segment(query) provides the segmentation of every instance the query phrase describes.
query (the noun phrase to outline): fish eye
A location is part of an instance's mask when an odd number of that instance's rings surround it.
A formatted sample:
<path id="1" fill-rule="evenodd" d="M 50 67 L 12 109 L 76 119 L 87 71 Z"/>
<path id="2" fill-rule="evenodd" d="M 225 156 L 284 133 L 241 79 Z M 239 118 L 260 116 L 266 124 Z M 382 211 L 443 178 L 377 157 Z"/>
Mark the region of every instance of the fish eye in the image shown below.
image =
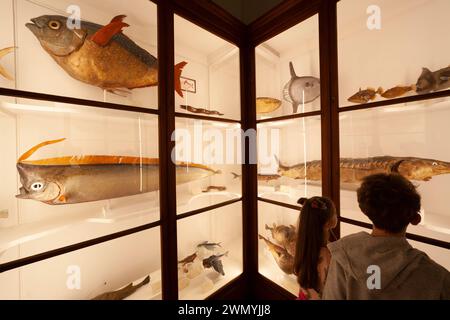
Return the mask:
<path id="1" fill-rule="evenodd" d="M 51 29 L 55 30 L 59 30 L 61 26 L 61 23 L 59 21 L 53 20 L 49 22 L 48 25 Z"/>
<path id="2" fill-rule="evenodd" d="M 31 185 L 31 189 L 34 191 L 39 191 L 43 189 L 44 185 L 44 184 L 40 182 L 36 182 Z"/>
<path id="3" fill-rule="evenodd" d="M 438 166 L 438 163 L 437 162 L 433 162 L 432 165 L 433 166 Z"/>

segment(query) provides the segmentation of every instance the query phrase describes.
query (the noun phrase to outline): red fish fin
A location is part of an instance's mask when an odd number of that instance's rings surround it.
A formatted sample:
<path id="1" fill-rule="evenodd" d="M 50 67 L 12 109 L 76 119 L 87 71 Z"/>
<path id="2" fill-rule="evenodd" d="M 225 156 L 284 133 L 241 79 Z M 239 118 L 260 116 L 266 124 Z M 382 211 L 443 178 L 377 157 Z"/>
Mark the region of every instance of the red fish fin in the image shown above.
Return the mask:
<path id="1" fill-rule="evenodd" d="M 67 201 L 67 200 L 66 196 L 62 195 L 58 198 L 59 202 L 64 203 L 68 202 Z"/>
<path id="2" fill-rule="evenodd" d="M 180 77 L 181 77 L 182 70 L 187 64 L 188 63 L 184 61 L 175 65 L 174 75 L 175 81 L 175 91 L 182 97 L 183 97 L 183 93 L 181 89 L 181 81 Z"/>
<path id="3" fill-rule="evenodd" d="M 23 154 L 21 156 L 18 160 L 18 163 L 27 159 L 34 153 L 39 149 L 47 145 L 54 144 L 62 141 L 66 139 L 64 138 L 61 139 L 48 141 L 46 141 L 41 143 L 33 147 Z"/>
<path id="4" fill-rule="evenodd" d="M 113 36 L 117 34 L 122 32 L 122 29 L 129 26 L 128 24 L 123 22 L 123 19 L 127 16 L 123 15 L 119 15 L 119 16 L 114 17 L 109 24 L 103 27 L 99 30 L 92 36 L 90 40 L 91 40 L 100 46 L 105 46 L 109 43 Z"/>

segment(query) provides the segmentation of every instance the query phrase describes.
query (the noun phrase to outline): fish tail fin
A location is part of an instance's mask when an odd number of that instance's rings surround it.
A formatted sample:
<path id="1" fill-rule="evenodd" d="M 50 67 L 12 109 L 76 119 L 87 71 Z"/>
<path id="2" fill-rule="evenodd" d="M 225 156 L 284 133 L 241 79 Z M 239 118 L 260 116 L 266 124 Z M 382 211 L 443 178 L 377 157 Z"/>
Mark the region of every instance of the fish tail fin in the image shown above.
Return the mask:
<path id="1" fill-rule="evenodd" d="M 142 281 L 140 285 L 142 286 L 148 284 L 150 281 L 150 277 L 148 274 L 147 277 Z"/>
<path id="2" fill-rule="evenodd" d="M 265 230 L 271 230 L 271 229 L 266 223 L 265 226 Z"/>
<path id="3" fill-rule="evenodd" d="M 278 171 L 280 172 L 285 171 L 289 169 L 288 166 L 283 165 L 276 155 L 274 155 L 274 157 L 278 164 Z"/>
<path id="4" fill-rule="evenodd" d="M 12 81 L 15 79 L 0 65 L 0 75 L 9 80 Z M 0 59 L 2 58 L 9 53 L 13 51 L 14 51 L 14 47 L 9 47 L 0 50 Z"/>
<path id="5" fill-rule="evenodd" d="M 229 251 L 226 251 L 223 255 L 227 257 L 228 257 Z"/>
<path id="6" fill-rule="evenodd" d="M 290 60 L 289 64 L 290 72 L 292 78 L 297 77 L 294 67 L 292 62 Z"/>
<path id="7" fill-rule="evenodd" d="M 233 179 L 235 179 L 239 178 L 240 175 L 237 174 L 233 172 L 230 173 L 233 175 Z"/>
<path id="8" fill-rule="evenodd" d="M 94 42 L 98 45 L 103 47 L 107 45 L 115 35 L 122 32 L 123 28 L 130 26 L 128 24 L 123 22 L 123 20 L 127 15 L 119 15 L 114 17 L 109 24 L 105 26 L 100 29 L 92 36 L 90 40 Z"/>
<path id="9" fill-rule="evenodd" d="M 267 241 L 267 239 L 263 236 L 259 234 L 258 237 L 260 240 L 264 240 Z"/>
<path id="10" fill-rule="evenodd" d="M 377 94 L 382 95 L 384 93 L 384 89 L 382 87 L 378 87 L 378 88 L 376 92 Z"/>
<path id="11" fill-rule="evenodd" d="M 213 170 L 213 173 L 216 174 L 222 174 L 222 172 L 219 168 L 219 170 Z"/>
<path id="12" fill-rule="evenodd" d="M 292 103 L 293 111 L 294 114 L 297 113 L 299 105 L 299 103 L 295 102 Z"/>
<path id="13" fill-rule="evenodd" d="M 23 161 L 27 159 L 39 149 L 47 145 L 54 144 L 65 140 L 67 138 L 62 138 L 62 139 L 46 141 L 39 144 L 33 147 L 23 154 L 22 154 L 18 160 L 18 163 Z"/>
<path id="14" fill-rule="evenodd" d="M 222 247 L 221 244 L 221 242 L 220 242 L 216 244 L 220 247 Z"/>
<path id="15" fill-rule="evenodd" d="M 183 93 L 181 89 L 181 78 L 182 70 L 187 64 L 186 60 L 181 62 L 175 65 L 174 75 L 175 81 L 175 90 L 178 94 L 179 96 L 183 97 Z"/>

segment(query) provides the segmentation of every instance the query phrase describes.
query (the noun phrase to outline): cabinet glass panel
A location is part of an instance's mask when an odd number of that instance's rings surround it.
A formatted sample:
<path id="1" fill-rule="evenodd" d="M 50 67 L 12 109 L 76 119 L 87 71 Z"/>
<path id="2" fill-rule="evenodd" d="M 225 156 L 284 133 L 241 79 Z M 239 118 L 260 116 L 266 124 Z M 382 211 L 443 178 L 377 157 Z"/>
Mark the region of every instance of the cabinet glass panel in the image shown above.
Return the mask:
<path id="1" fill-rule="evenodd" d="M 304 112 L 320 110 L 320 76 L 318 14 L 310 18 L 270 39 L 255 48 L 256 61 L 256 87 L 257 101 L 256 106 L 257 118 L 261 119 Z"/>
<path id="2" fill-rule="evenodd" d="M 448 249 L 443 248 L 412 240 L 408 239 L 407 241 L 415 248 L 425 252 L 429 257 L 444 267 L 448 270 L 450 270 L 450 254 Z M 360 232 L 366 232 L 370 234 L 372 230 L 345 223 L 341 223 L 340 226 L 341 233 L 341 237 Z M 410 228 L 408 228 L 408 232 L 410 232 Z"/>
<path id="3" fill-rule="evenodd" d="M 197 120 L 182 118 L 177 118 L 175 135 L 176 147 L 172 155 L 175 159 L 177 164 L 176 172 L 177 178 L 177 197 L 178 213 L 183 213 L 241 197 L 242 182 L 241 175 L 241 134 L 240 125 L 220 122 Z"/>
<path id="4" fill-rule="evenodd" d="M 127 2 L 118 0 L 100 1 L 78 0 L 18 0 L 0 2 L 0 15 L 2 23 L 0 49 L 13 48 L 1 62 L 8 75 L 0 75 L 0 86 L 29 91 L 151 108 L 158 108 L 157 94 L 158 66 L 157 55 L 157 14 L 156 5 L 149 1 L 143 0 L 134 1 L 131 8 Z M 123 28 L 123 34 L 118 30 Z"/>
<path id="5" fill-rule="evenodd" d="M 259 241 L 258 248 L 259 273 L 282 287 L 297 296 L 299 291 L 299 287 L 296 276 L 293 273 L 296 240 L 299 215 L 299 211 L 259 201 L 258 204 L 258 237 Z"/>
<path id="6" fill-rule="evenodd" d="M 159 226 L 152 229 L 52 258 L 32 264 L 0 274 L 0 299 L 47 300 L 86 300 L 95 298 L 105 300 L 140 300 L 161 299 L 161 273 L 160 250 L 160 237 Z M 133 288 L 126 287 L 133 282 Z"/>
<path id="7" fill-rule="evenodd" d="M 338 39 L 339 61 L 339 86 L 340 106 L 345 106 L 389 99 L 410 95 L 415 95 L 442 90 L 450 88 L 450 61 L 447 54 L 450 48 L 450 44 L 447 40 L 450 23 L 447 14 L 450 10 L 450 2 L 446 0 L 399 0 L 395 1 L 381 0 L 344 0 L 338 2 Z"/>
<path id="8" fill-rule="evenodd" d="M 153 115 L 57 103 L 4 97 L 0 99 L 0 125 L 1 131 L 0 176 L 3 184 L 0 190 L 0 255 L 10 249 L 19 249 L 20 258 L 159 220 L 159 174 L 157 137 L 158 133 L 157 117 Z"/>
<path id="9" fill-rule="evenodd" d="M 422 207 L 421 211 L 422 221 L 418 226 L 410 226 L 407 231 L 417 234 L 450 242 L 450 214 L 448 210 L 448 191 L 450 187 L 450 150 L 448 146 L 450 110 L 450 99 L 443 98 L 419 102 L 342 113 L 340 117 L 341 190 L 341 215 L 351 219 L 369 222 L 359 209 L 356 197 L 356 190 L 362 178 L 373 173 L 386 172 L 391 172 L 393 168 L 417 185 L 422 198 Z"/>
<path id="10" fill-rule="evenodd" d="M 309 197 L 322 194 L 321 184 L 322 180 L 321 159 L 321 125 L 320 116 L 271 122 L 258 124 L 258 193 L 260 197 L 292 204 L 297 204 L 297 200 L 301 197 Z"/>
<path id="11" fill-rule="evenodd" d="M 204 115 L 240 120 L 240 67 L 239 48 L 186 20 L 175 14 L 174 18 L 175 40 L 175 86 L 177 90 L 175 97 L 175 112 Z"/>
<path id="12" fill-rule="evenodd" d="M 206 298 L 242 273 L 242 203 L 238 202 L 227 206 L 186 218 L 178 221 L 178 276 L 179 298 L 183 300 L 198 300 Z"/>

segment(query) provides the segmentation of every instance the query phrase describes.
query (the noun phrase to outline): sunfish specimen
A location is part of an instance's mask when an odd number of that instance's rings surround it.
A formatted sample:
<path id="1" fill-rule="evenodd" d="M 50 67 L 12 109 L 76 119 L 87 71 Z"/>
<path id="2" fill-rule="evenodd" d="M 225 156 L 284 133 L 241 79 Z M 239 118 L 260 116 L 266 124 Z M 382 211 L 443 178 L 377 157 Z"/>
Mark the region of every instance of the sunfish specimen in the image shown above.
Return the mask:
<path id="1" fill-rule="evenodd" d="M 104 26 L 85 21 L 80 21 L 80 29 L 67 27 L 67 17 L 57 15 L 45 15 L 30 20 L 34 23 L 27 23 L 26 27 L 35 35 L 46 52 L 72 77 L 83 82 L 120 95 L 128 93 L 122 89 L 130 89 L 154 86 L 158 85 L 158 60 L 122 33 L 122 28 L 130 26 L 123 22 L 124 15 L 116 16 L 108 25 Z M 175 66 L 175 90 L 182 97 L 180 77 L 182 69 L 188 63 L 182 62 Z"/>
<path id="2" fill-rule="evenodd" d="M 381 156 L 382 157 L 360 158 L 340 158 L 340 179 L 341 183 L 360 183 L 363 178 L 369 175 L 380 173 L 387 173 L 396 172 L 402 175 L 409 180 L 424 181 L 429 181 L 434 176 L 450 173 L 450 162 L 446 162 L 432 159 L 427 159 L 411 157 L 403 157 Z M 322 178 L 321 160 L 316 160 L 289 166 L 279 163 L 279 173 L 283 176 L 289 177 L 295 179 L 306 179 L 312 181 L 320 181 Z"/>
<path id="3" fill-rule="evenodd" d="M 266 244 L 268 248 L 275 260 L 280 269 L 287 274 L 293 274 L 294 259 L 292 255 L 284 248 L 273 243 L 264 237 L 260 235 L 259 234 L 259 239 L 263 239 Z"/>
<path id="4" fill-rule="evenodd" d="M 0 64 L 0 75 L 9 80 L 13 81 L 14 79 Z M 14 47 L 9 47 L 0 50 L 0 59 L 2 58 L 9 53 L 13 52 L 14 51 Z"/>
<path id="5" fill-rule="evenodd" d="M 28 151 L 18 159 L 17 168 L 22 186 L 19 193 L 16 197 L 22 199 L 31 199 L 51 205 L 71 204 L 117 198 L 155 191 L 159 189 L 159 158 L 144 158 L 124 156 L 93 155 L 64 157 L 35 160 L 27 160 L 33 153 L 43 146 L 59 142 L 65 139 L 42 142 Z M 202 165 L 195 164 L 176 163 L 176 183 L 180 184 L 208 177 L 219 172 Z"/>
<path id="6" fill-rule="evenodd" d="M 121 289 L 116 291 L 108 292 L 101 294 L 92 299 L 93 300 L 122 300 L 129 296 L 135 292 L 143 286 L 149 283 L 150 281 L 150 276 L 147 276 L 142 282 L 134 286 L 133 287 L 133 283 L 131 283 L 125 287 Z"/>
<path id="7" fill-rule="evenodd" d="M 294 69 L 292 62 L 289 62 L 290 71 L 291 75 L 291 79 L 285 86 L 283 92 L 284 99 L 292 104 L 293 109 L 293 113 L 297 113 L 298 107 L 301 104 L 305 104 L 313 101 L 320 96 L 320 79 L 310 76 L 298 77 Z"/>
<path id="8" fill-rule="evenodd" d="M 416 93 L 422 94 L 441 90 L 446 89 L 450 87 L 450 66 L 433 72 L 426 68 L 423 68 L 420 76 L 417 81 L 416 86 Z"/>

